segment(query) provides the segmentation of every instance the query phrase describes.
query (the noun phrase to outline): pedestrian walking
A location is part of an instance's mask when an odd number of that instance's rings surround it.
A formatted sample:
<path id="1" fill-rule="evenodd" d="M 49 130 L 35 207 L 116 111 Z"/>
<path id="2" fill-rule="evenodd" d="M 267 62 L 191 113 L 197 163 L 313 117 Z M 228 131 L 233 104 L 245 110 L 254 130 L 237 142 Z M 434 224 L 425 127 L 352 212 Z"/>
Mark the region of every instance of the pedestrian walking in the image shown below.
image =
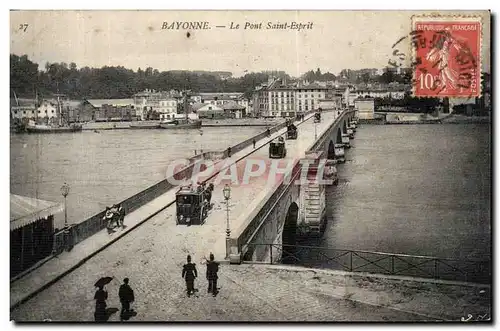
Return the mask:
<path id="1" fill-rule="evenodd" d="M 124 223 L 125 211 L 122 204 L 120 204 L 118 209 L 119 219 L 119 224 L 123 229 L 124 227 Z"/>
<path id="2" fill-rule="evenodd" d="M 253 145 L 254 150 L 256 147 L 256 142 L 255 137 L 252 141 Z"/>
<path id="3" fill-rule="evenodd" d="M 182 278 L 184 278 L 186 282 L 186 289 L 188 297 L 189 297 L 195 292 L 194 285 L 194 281 L 196 277 L 197 279 L 197 273 L 196 264 L 192 263 L 191 262 L 191 257 L 189 254 L 187 257 L 187 264 L 184 264 L 182 272 Z"/>
<path id="4" fill-rule="evenodd" d="M 134 292 L 130 286 L 129 283 L 129 278 L 125 278 L 123 281 L 124 283 L 120 286 L 119 291 L 119 298 L 122 306 L 121 311 L 120 318 L 121 320 L 128 319 L 130 316 L 131 309 L 130 308 L 130 303 L 135 301 L 134 294 Z"/>
<path id="5" fill-rule="evenodd" d="M 94 299 L 96 301 L 95 314 L 94 312 L 95 321 L 100 322 L 106 321 L 107 319 L 106 312 L 106 308 L 107 306 L 106 301 L 108 297 L 108 295 L 107 291 L 105 291 L 103 286 L 99 286 L 98 289 L 95 294 Z"/>
<path id="6" fill-rule="evenodd" d="M 268 137 L 272 136 L 271 135 L 270 129 L 267 129 L 266 132 Z"/>
<path id="7" fill-rule="evenodd" d="M 231 147 L 228 147 L 227 151 L 228 157 L 231 157 Z"/>
<path id="8" fill-rule="evenodd" d="M 206 275 L 208 282 L 208 293 L 212 293 L 214 297 L 217 295 L 218 291 L 217 285 L 219 265 L 218 263 L 214 261 L 214 255 L 211 253 L 209 257 L 209 261 L 207 262 L 207 266 Z"/>

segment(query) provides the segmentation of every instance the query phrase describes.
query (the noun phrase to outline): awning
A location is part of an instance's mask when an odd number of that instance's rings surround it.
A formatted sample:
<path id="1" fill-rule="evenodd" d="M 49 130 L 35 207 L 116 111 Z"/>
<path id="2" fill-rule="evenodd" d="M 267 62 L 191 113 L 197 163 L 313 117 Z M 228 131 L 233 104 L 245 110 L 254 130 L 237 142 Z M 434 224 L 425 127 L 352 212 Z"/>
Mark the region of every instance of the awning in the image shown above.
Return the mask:
<path id="1" fill-rule="evenodd" d="M 13 194 L 10 194 L 10 230 L 12 231 L 37 221 L 37 220 L 46 218 L 51 215 L 64 211 L 64 207 L 62 203 L 51 202 L 34 198 L 26 197 Z"/>

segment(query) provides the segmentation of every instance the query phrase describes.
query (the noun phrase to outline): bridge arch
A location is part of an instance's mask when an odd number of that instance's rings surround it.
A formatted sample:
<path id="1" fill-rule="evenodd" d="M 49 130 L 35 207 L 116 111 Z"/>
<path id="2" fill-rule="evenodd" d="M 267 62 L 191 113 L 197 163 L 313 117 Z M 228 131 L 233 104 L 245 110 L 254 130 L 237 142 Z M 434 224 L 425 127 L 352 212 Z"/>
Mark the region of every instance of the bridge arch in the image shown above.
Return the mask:
<path id="1" fill-rule="evenodd" d="M 292 202 L 288 209 L 285 219 L 284 226 L 282 234 L 282 245 L 295 245 L 296 243 L 297 222 L 298 218 L 298 213 L 299 209 L 297 203 Z"/>
<path id="2" fill-rule="evenodd" d="M 293 264 L 297 260 L 295 256 L 296 247 L 286 245 L 296 245 L 297 234 L 297 225 L 298 215 L 299 209 L 297 204 L 294 201 L 288 208 L 287 214 L 286 214 L 284 226 L 282 234 L 282 243 L 283 247 L 282 254 L 282 263 L 289 264 Z"/>
<path id="3" fill-rule="evenodd" d="M 335 151 L 334 144 L 332 140 L 329 141 L 327 156 L 327 159 L 335 159 Z"/>
<path id="4" fill-rule="evenodd" d="M 336 139 L 336 143 L 340 143 L 338 144 L 342 143 L 342 132 L 340 128 L 338 128 L 337 133 Z"/>

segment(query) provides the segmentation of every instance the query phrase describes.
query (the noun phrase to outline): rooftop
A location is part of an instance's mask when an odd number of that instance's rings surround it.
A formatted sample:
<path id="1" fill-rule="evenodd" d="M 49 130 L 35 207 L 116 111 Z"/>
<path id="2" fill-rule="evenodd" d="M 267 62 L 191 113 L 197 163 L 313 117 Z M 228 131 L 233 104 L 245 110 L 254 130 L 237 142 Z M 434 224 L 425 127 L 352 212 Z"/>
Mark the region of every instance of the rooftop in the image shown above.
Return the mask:
<path id="1" fill-rule="evenodd" d="M 29 197 L 12 194 L 10 194 L 10 230 L 12 231 L 34 222 L 38 220 L 63 211 L 64 209 L 62 204 Z"/>
<path id="2" fill-rule="evenodd" d="M 98 108 L 102 106 L 102 105 L 123 106 L 134 105 L 134 99 L 88 99 L 87 101 L 93 106 Z"/>
<path id="3" fill-rule="evenodd" d="M 222 108 L 226 110 L 242 110 L 246 109 L 245 107 L 238 104 L 234 101 L 230 101 L 224 104 L 223 104 Z"/>

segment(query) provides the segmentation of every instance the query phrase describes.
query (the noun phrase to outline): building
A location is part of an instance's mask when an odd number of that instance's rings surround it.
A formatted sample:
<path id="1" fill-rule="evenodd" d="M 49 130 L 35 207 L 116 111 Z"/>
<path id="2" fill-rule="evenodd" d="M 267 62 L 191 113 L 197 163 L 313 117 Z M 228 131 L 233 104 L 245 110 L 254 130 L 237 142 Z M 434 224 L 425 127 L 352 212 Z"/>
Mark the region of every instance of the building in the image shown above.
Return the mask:
<path id="1" fill-rule="evenodd" d="M 159 104 L 158 112 L 160 115 L 160 120 L 166 120 L 175 118 L 175 115 L 178 114 L 178 103 L 177 99 L 171 98 L 160 99 Z"/>
<path id="2" fill-rule="evenodd" d="M 154 90 L 147 89 L 142 92 L 136 93 L 138 94 L 133 95 L 133 103 L 136 114 L 136 116 L 142 120 L 145 120 L 148 112 L 153 112 L 151 111 L 159 112 L 160 105 L 160 101 L 170 97 L 168 92 L 161 92 Z"/>
<path id="3" fill-rule="evenodd" d="M 28 99 L 19 99 L 13 101 L 11 108 L 11 117 L 14 121 L 18 121 L 26 123 L 30 120 L 36 121 L 36 123 L 42 124 L 48 124 L 57 123 L 59 116 L 59 112 L 57 106 L 57 101 L 53 100 L 43 100 L 35 106 L 36 100 Z"/>
<path id="4" fill-rule="evenodd" d="M 245 117 L 246 113 L 246 107 L 243 106 L 234 101 L 230 101 L 222 106 L 222 107 L 227 118 L 232 118 L 239 119 Z"/>
<path id="5" fill-rule="evenodd" d="M 269 110 L 269 94 L 267 88 L 270 83 L 268 80 L 268 84 L 262 84 L 259 86 L 257 86 L 253 94 L 252 98 L 253 110 L 252 115 L 255 117 L 259 117 L 267 115 Z"/>
<path id="6" fill-rule="evenodd" d="M 402 88 L 392 88 L 370 89 L 366 88 L 368 89 L 359 89 L 353 92 L 356 97 L 361 97 L 380 98 L 403 99 L 405 95 L 406 91 L 406 89 Z"/>
<path id="7" fill-rule="evenodd" d="M 320 101 L 325 99 L 328 88 L 319 85 L 319 84 L 314 83 L 306 85 L 299 84 L 296 90 L 296 112 L 301 113 L 320 108 Z"/>
<path id="8" fill-rule="evenodd" d="M 373 98 L 357 98 L 354 102 L 354 107 L 356 111 L 356 115 L 359 119 L 368 120 L 374 119 L 374 111 L 375 107 Z"/>
<path id="9" fill-rule="evenodd" d="M 227 115 L 223 108 L 216 105 L 208 104 L 204 104 L 195 111 L 200 119 L 222 119 L 227 118 Z"/>
<path id="10" fill-rule="evenodd" d="M 286 80 L 274 79 L 270 79 L 267 84 L 264 84 L 256 88 L 253 98 L 254 115 L 268 117 L 295 117 L 298 113 L 302 113 L 320 108 L 320 100 L 325 100 L 328 92 L 332 88 L 315 83 L 310 84 L 307 82 L 299 82 L 295 84 L 287 84 Z"/>
<path id="11" fill-rule="evenodd" d="M 96 112 L 97 108 L 92 105 L 88 100 L 85 99 L 80 101 L 78 100 L 66 100 L 62 102 L 62 108 L 64 113 L 67 114 L 68 120 L 69 123 L 94 121 L 96 117 Z"/>
<path id="12" fill-rule="evenodd" d="M 339 110 L 343 108 L 342 105 L 342 97 L 340 96 L 336 96 L 331 98 L 321 99 L 319 101 L 319 108 L 326 110 Z"/>
<path id="13" fill-rule="evenodd" d="M 135 108 L 135 99 L 88 99 L 88 101 L 92 107 L 96 108 L 95 115 L 95 122 L 112 121 L 130 121 L 138 118 Z"/>
<path id="14" fill-rule="evenodd" d="M 62 204 L 11 194 L 10 197 L 10 276 L 11 278 L 51 255 L 53 247 L 54 235 L 54 214 L 61 212 L 65 209 Z"/>
<path id="15" fill-rule="evenodd" d="M 201 95 L 194 95 L 190 96 L 190 101 L 193 103 L 200 103 L 202 102 L 202 98 Z"/>
<path id="16" fill-rule="evenodd" d="M 274 80 L 271 85 L 267 87 L 268 99 L 268 107 L 267 111 L 263 115 L 266 117 L 282 117 L 295 116 L 296 109 L 295 108 L 295 90 L 294 86 L 288 85 L 285 80 Z"/>
<path id="17" fill-rule="evenodd" d="M 15 121 L 19 121 L 26 122 L 31 119 L 35 119 L 36 113 L 36 100 L 33 99 L 13 98 L 10 101 L 10 114 L 11 120 Z"/>

